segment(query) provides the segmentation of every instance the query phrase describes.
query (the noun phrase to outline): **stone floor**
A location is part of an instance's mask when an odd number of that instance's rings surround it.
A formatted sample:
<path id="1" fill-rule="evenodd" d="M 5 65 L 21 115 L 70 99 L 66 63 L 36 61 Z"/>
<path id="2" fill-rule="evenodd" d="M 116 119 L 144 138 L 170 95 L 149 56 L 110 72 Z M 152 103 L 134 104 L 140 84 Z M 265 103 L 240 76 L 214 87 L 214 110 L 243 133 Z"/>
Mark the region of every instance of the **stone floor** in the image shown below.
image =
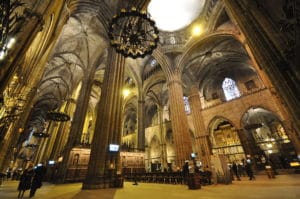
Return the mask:
<path id="1" fill-rule="evenodd" d="M 195 190 L 189 190 L 186 185 L 155 184 L 151 183 L 140 183 L 136 186 L 129 182 L 124 182 L 124 188 L 120 189 L 83 190 L 81 190 L 81 184 L 79 183 L 57 185 L 45 183 L 42 188 L 37 190 L 36 196 L 33 198 L 40 199 L 119 199 L 183 199 L 187 198 L 196 199 L 251 199 L 300 199 L 300 174 L 295 175 L 279 175 L 274 179 L 269 179 L 264 175 L 256 176 L 256 180 L 250 181 L 246 178 L 242 178 L 242 181 L 233 181 L 233 183 L 229 185 L 219 185 L 202 186 L 201 189 Z M 17 198 L 17 181 L 4 181 L 0 188 L 0 199 L 8 199 Z M 29 190 L 24 194 L 24 198 L 29 198 Z"/>

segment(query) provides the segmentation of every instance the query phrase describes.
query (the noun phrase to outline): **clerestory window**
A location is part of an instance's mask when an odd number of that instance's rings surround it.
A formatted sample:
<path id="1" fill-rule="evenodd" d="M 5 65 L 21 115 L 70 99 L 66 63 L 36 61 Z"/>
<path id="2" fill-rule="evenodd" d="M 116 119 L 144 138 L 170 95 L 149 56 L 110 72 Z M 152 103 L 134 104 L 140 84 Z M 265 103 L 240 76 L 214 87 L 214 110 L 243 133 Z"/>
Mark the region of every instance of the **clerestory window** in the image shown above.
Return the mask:
<path id="1" fill-rule="evenodd" d="M 240 92 L 237 86 L 235 81 L 230 78 L 225 78 L 222 84 L 223 91 L 225 95 L 226 101 L 227 101 L 240 97 Z"/>

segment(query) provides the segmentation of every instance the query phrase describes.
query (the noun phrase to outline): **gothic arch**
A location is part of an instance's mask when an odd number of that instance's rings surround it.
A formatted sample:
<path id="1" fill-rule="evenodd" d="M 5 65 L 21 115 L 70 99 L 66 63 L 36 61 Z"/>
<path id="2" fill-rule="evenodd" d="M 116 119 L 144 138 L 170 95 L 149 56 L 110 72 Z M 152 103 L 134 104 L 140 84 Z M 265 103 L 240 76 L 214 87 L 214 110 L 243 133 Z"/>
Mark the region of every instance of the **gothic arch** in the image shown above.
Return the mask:
<path id="1" fill-rule="evenodd" d="M 222 154 L 226 155 L 227 161 L 231 162 L 235 161 L 240 162 L 245 158 L 245 153 L 243 148 L 243 144 L 241 138 L 239 134 L 239 130 L 232 122 L 225 118 L 220 117 L 216 117 L 215 119 L 211 121 L 210 132 L 210 139 L 212 147 L 212 153 L 215 154 Z"/>
<path id="2" fill-rule="evenodd" d="M 230 38 L 238 41 L 241 45 L 243 44 L 242 39 L 239 35 L 235 34 L 231 31 L 219 31 L 205 35 L 200 39 L 199 38 L 193 39 L 186 44 L 184 52 L 177 61 L 176 68 L 180 70 L 181 71 L 183 70 L 190 58 L 190 56 L 200 48 L 204 46 L 210 42 L 211 41 L 217 38 Z"/>
<path id="3" fill-rule="evenodd" d="M 161 148 L 160 144 L 161 142 L 157 135 L 154 135 L 151 139 L 149 147 L 150 153 L 149 151 L 150 156 L 149 159 L 150 157 L 150 162 L 152 162 L 152 160 L 160 160 L 161 154 Z"/>
<path id="4" fill-rule="evenodd" d="M 240 123 L 241 128 L 243 125 L 243 117 L 247 114 L 249 110 L 258 109 L 262 109 L 266 111 L 271 113 L 281 121 L 285 120 L 284 119 L 283 117 L 282 119 L 282 116 L 278 114 L 278 111 L 277 113 L 275 109 L 274 111 L 272 107 L 269 107 L 261 105 L 253 106 L 254 105 L 249 105 L 249 106 L 245 108 L 243 112 L 241 112 Z"/>

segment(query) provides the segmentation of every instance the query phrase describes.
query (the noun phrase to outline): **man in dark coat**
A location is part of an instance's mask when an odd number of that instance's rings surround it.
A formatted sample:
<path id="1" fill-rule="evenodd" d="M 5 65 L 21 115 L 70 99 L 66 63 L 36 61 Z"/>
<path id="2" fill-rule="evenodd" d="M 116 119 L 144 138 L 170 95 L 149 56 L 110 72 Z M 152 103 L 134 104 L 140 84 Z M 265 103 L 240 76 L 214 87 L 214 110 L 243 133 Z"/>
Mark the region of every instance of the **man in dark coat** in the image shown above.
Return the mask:
<path id="1" fill-rule="evenodd" d="M 33 197 L 35 194 L 36 190 L 42 186 L 42 182 L 45 174 L 46 174 L 46 167 L 43 165 L 39 166 L 34 170 L 34 175 L 31 186 L 30 191 L 30 197 Z"/>
<path id="2" fill-rule="evenodd" d="M 29 165 L 23 172 L 20 177 L 20 181 L 18 187 L 19 195 L 18 193 L 18 198 L 23 198 L 23 196 L 26 190 L 29 190 L 31 187 L 32 178 L 34 174 L 33 165 L 34 164 L 29 164 Z"/>
<path id="3" fill-rule="evenodd" d="M 233 169 L 234 175 L 235 175 L 237 180 L 240 181 L 240 179 L 241 181 L 240 176 L 238 168 L 238 164 L 237 166 L 236 162 L 233 162 L 232 167 L 232 171 Z"/>

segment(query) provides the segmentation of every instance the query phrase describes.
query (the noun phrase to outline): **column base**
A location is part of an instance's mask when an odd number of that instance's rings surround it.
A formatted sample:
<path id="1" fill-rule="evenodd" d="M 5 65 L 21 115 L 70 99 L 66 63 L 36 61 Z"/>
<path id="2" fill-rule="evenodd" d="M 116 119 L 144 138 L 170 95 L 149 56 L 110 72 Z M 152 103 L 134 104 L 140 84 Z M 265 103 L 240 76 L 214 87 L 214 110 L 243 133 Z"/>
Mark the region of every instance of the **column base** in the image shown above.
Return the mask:
<path id="1" fill-rule="evenodd" d="M 84 190 L 99 189 L 116 188 L 123 188 L 123 181 L 124 181 L 122 176 L 113 176 L 109 177 L 105 176 L 107 177 L 95 177 L 86 179 L 83 183 L 82 188 Z"/>

